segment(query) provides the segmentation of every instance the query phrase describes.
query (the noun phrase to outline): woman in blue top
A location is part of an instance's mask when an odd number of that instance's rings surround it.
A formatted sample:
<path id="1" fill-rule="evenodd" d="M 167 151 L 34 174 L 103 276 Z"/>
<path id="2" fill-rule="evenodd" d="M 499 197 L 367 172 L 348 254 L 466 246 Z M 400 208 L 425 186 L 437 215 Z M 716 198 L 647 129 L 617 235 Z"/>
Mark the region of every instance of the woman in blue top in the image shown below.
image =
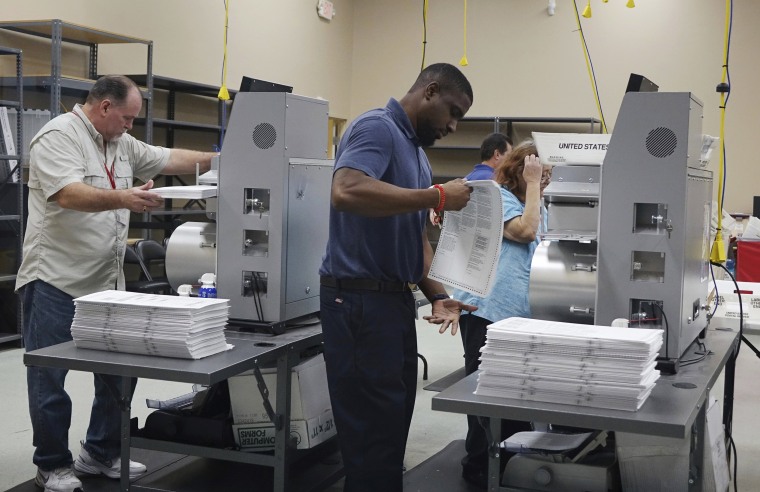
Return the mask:
<path id="1" fill-rule="evenodd" d="M 531 317 L 528 293 L 532 257 L 539 242 L 539 234 L 545 231 L 545 217 L 542 194 L 551 179 L 551 168 L 540 164 L 533 140 L 526 140 L 516 147 L 508 154 L 506 161 L 496 168 L 493 178 L 501 187 L 503 214 L 503 234 L 502 247 L 497 268 L 497 280 L 490 295 L 484 298 L 459 290 L 454 293 L 455 299 L 478 307 L 477 314 L 463 313 L 460 319 L 460 327 L 465 354 L 466 375 L 475 372 L 479 365 L 480 348 L 485 344 L 487 327 L 491 323 L 510 317 Z M 462 460 L 463 476 L 467 481 L 484 487 L 487 482 L 488 445 L 485 434 L 476 417 L 468 415 L 468 432 L 466 440 L 467 455 Z M 531 430 L 528 422 L 503 421 L 502 428 L 505 437 L 522 430 Z"/>

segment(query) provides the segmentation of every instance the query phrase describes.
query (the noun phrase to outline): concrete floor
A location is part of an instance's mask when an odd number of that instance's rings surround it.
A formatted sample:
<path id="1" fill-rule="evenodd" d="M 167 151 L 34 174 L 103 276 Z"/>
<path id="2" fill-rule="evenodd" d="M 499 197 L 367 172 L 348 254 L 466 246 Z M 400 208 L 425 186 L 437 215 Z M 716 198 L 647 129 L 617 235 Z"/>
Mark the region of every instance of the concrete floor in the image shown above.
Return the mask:
<path id="1" fill-rule="evenodd" d="M 421 320 L 418 324 L 419 351 L 429 360 L 429 381 L 422 381 L 422 365 L 418 383 L 416 408 L 408 443 L 405 464 L 409 470 L 447 446 L 452 440 L 463 439 L 466 432 L 465 416 L 431 411 L 431 399 L 436 393 L 423 390 L 423 386 L 445 376 L 463 365 L 461 340 L 448 334 L 440 335 L 436 327 Z M 7 344 L 0 346 L 0 387 L 2 398 L 0 405 L 0 490 L 5 490 L 33 478 L 36 471 L 31 459 L 33 452 L 31 428 L 27 406 L 25 369 L 22 360 L 23 350 Z M 738 491 L 760 491 L 760 468 L 756 465 L 760 460 L 760 428 L 756 427 L 754 420 L 760 409 L 760 387 L 755 380 L 760 374 L 760 361 L 746 345 L 742 345 L 737 365 L 734 419 L 734 437 L 738 454 Z M 65 383 L 73 401 L 73 419 L 70 432 L 70 448 L 75 457 L 79 450 L 79 440 L 83 439 L 88 421 L 92 395 L 92 374 L 71 371 Z M 134 397 L 133 415 L 139 418 L 141 427 L 149 410 L 144 404 L 145 398 L 168 398 L 189 392 L 189 384 L 146 380 L 140 380 Z M 756 346 L 760 346 L 760 334 L 748 334 L 747 338 Z M 722 398 L 722 384 L 715 388 L 714 396 Z M 339 483 L 328 491 L 335 492 L 342 490 Z M 429 307 L 422 307 L 421 314 L 425 314 Z"/>

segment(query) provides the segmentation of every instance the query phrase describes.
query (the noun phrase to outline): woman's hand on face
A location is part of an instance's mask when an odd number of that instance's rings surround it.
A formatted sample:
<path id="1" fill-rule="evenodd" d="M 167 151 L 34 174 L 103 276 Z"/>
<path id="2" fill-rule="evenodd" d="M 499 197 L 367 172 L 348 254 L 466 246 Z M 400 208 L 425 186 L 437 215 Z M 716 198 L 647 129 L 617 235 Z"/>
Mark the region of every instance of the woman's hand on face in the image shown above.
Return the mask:
<path id="1" fill-rule="evenodd" d="M 523 176 L 526 183 L 540 183 L 541 181 L 543 169 L 538 157 L 532 154 L 525 157 L 524 163 Z"/>

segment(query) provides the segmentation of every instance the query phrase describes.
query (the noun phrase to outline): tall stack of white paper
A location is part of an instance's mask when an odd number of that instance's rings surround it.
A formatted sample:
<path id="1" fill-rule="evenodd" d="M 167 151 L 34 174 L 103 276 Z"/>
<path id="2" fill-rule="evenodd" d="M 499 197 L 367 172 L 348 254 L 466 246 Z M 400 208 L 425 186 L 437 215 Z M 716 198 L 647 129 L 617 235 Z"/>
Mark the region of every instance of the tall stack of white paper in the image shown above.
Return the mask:
<path id="1" fill-rule="evenodd" d="M 633 411 L 639 409 L 651 392 L 660 373 L 655 369 L 657 356 L 662 343 L 662 330 L 621 328 L 546 321 L 520 318 L 509 318 L 488 326 L 486 345 L 481 349 L 481 363 L 476 394 L 480 395 Z"/>
<path id="2" fill-rule="evenodd" d="M 71 330 L 76 347 L 140 354 L 197 359 L 233 348 L 226 343 L 224 329 L 228 319 L 229 306 L 227 299 L 183 297 L 110 290 L 75 298 L 75 314 Z"/>

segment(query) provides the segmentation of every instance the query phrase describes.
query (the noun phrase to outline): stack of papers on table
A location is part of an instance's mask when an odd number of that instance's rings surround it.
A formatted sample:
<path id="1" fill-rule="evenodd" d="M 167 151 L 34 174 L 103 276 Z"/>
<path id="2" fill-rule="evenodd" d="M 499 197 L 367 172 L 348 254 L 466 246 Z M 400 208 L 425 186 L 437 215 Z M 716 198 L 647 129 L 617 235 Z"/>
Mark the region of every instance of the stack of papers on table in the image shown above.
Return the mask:
<path id="1" fill-rule="evenodd" d="M 172 186 L 152 188 L 150 191 L 155 192 L 165 199 L 203 199 L 217 196 L 218 186 L 204 185 L 187 185 L 185 186 Z"/>
<path id="2" fill-rule="evenodd" d="M 198 359 L 233 348 L 226 343 L 224 331 L 228 318 L 229 307 L 226 299 L 183 297 L 110 290 L 92 294 L 74 299 L 75 313 L 71 331 L 76 346 L 82 348 L 171 357 Z"/>
<path id="3" fill-rule="evenodd" d="M 475 394 L 479 395 L 634 411 L 639 409 L 651 392 L 660 374 L 655 368 L 662 341 L 662 331 L 657 329 L 621 328 L 545 321 L 520 318 L 509 318 L 488 326 L 486 345 L 481 349 L 480 373 Z"/>

